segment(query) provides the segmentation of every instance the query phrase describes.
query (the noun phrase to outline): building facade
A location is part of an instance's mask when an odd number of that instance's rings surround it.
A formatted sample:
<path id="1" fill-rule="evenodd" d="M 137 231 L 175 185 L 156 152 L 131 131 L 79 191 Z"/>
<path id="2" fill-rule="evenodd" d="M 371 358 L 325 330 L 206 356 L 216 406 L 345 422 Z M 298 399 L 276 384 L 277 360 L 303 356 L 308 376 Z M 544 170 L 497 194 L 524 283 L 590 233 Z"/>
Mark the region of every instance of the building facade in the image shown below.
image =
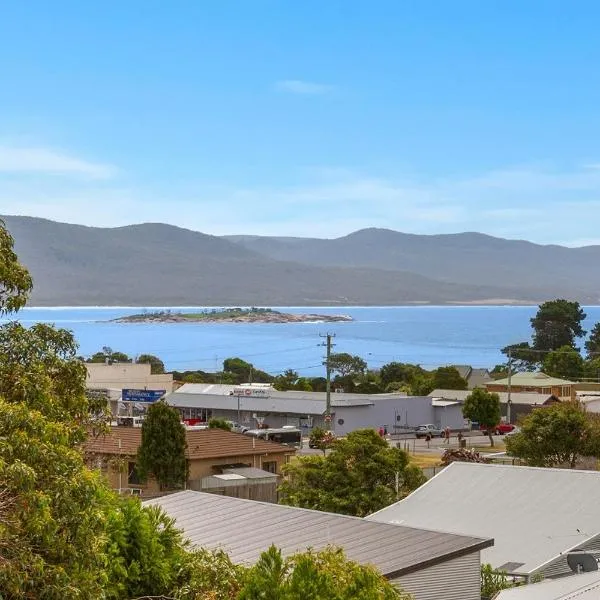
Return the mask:
<path id="1" fill-rule="evenodd" d="M 173 391 L 173 375 L 169 373 L 161 374 L 151 374 L 151 365 L 143 363 L 115 363 L 111 364 L 99 363 L 86 363 L 87 374 L 86 385 L 88 389 L 120 390 L 127 389 L 154 390 L 163 390 L 167 393 Z"/>

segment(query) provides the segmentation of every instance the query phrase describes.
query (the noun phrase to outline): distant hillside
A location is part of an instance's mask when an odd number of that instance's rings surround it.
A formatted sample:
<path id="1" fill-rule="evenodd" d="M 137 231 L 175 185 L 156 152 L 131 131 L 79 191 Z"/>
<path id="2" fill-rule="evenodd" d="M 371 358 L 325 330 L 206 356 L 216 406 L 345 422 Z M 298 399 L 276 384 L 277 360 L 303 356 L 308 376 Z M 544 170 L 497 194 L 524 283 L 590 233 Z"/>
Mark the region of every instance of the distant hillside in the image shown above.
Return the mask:
<path id="1" fill-rule="evenodd" d="M 559 295 L 576 298 L 584 302 L 599 302 L 598 288 L 591 283 L 598 274 L 572 279 L 566 284 L 561 271 L 550 277 L 554 252 L 569 256 L 574 274 L 586 270 L 575 265 L 591 255 L 600 257 L 600 248 L 574 250 L 498 240 L 477 234 L 463 234 L 455 236 L 411 236 L 383 230 L 365 230 L 337 240 L 241 237 L 221 238 L 162 224 L 146 224 L 115 228 L 93 228 L 54 222 L 37 218 L 8 216 L 3 217 L 16 242 L 16 251 L 34 275 L 33 305 L 128 305 L 149 306 L 172 305 L 299 305 L 447 303 L 515 301 L 536 302 Z M 547 280 L 537 272 L 523 285 L 522 264 L 531 258 L 516 259 L 521 246 L 539 251 L 539 270 L 547 275 Z M 512 250 L 491 252 L 494 243 Z M 454 265 L 451 256 L 460 257 L 460 264 Z"/>

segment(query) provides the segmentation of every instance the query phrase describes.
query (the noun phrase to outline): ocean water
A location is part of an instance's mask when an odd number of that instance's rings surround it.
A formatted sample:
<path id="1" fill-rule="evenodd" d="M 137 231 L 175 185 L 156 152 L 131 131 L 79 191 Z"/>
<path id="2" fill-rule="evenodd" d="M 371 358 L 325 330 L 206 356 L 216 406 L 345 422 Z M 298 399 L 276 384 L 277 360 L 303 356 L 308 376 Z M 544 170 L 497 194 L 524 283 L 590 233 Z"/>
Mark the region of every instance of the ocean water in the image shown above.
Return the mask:
<path id="1" fill-rule="evenodd" d="M 41 322 L 54 323 L 73 332 L 79 344 L 81 355 L 89 355 L 107 346 L 132 356 L 147 352 L 161 357 L 169 370 L 199 369 L 212 371 L 219 368 L 224 358 L 238 356 L 253 363 L 257 368 L 276 374 L 291 368 L 306 376 L 323 376 L 323 339 L 319 336 L 328 332 L 336 334 L 334 351 L 361 355 L 373 369 L 394 360 L 419 364 L 428 369 L 449 364 L 469 364 L 475 367 L 491 367 L 504 361 L 500 349 L 508 344 L 527 340 L 531 337 L 530 320 L 538 308 L 533 306 L 403 306 L 399 307 L 279 307 L 278 310 L 292 313 L 345 314 L 355 318 L 352 322 L 328 323 L 261 324 L 221 323 L 127 324 L 110 323 L 111 319 L 141 312 L 141 307 L 81 307 L 25 308 L 12 318 L 26 325 Z M 585 326 L 588 331 L 600 318 L 600 307 L 584 307 L 587 314 Z M 194 307 L 164 307 L 175 311 Z"/>

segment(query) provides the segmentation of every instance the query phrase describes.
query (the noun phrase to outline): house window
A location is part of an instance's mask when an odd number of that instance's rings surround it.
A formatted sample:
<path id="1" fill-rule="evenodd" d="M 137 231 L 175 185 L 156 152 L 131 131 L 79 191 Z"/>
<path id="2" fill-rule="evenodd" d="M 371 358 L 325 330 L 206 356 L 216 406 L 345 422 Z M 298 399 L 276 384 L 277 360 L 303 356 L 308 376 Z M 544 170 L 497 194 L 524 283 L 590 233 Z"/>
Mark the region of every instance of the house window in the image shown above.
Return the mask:
<path id="1" fill-rule="evenodd" d="M 135 462 L 128 462 L 128 484 L 133 485 L 139 485 L 143 483 L 143 482 L 139 475 L 137 471 Z"/>
<path id="2" fill-rule="evenodd" d="M 275 461 L 267 461 L 262 463 L 262 469 L 270 473 L 276 474 L 277 472 L 277 462 Z"/>

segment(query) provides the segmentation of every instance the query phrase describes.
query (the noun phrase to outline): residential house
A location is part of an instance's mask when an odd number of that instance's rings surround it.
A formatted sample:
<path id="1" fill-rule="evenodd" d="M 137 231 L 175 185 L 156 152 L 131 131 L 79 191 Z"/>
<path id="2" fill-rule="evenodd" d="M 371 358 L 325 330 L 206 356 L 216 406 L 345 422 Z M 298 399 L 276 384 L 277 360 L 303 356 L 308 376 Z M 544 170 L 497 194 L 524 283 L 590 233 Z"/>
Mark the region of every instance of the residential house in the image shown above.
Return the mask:
<path id="1" fill-rule="evenodd" d="M 547 580 L 572 573 L 567 563 L 567 554 L 575 549 L 600 552 L 600 475 L 597 471 L 539 468 L 506 465 L 454 462 L 404 499 L 368 517 L 368 520 L 443 531 L 469 536 L 494 539 L 494 546 L 482 550 L 481 561 L 512 576 L 528 580 L 535 576 L 542 576 Z"/>
<path id="2" fill-rule="evenodd" d="M 281 474 L 281 469 L 295 453 L 295 448 L 241 434 L 218 429 L 186 430 L 187 447 L 186 451 L 189 473 L 186 487 L 190 489 L 209 489 L 218 493 L 256 497 L 276 501 L 277 478 L 272 478 Z M 145 482 L 140 479 L 135 468 L 136 454 L 141 442 L 141 427 L 112 427 L 107 435 L 87 439 L 84 449 L 88 464 L 101 470 L 108 479 L 111 488 L 144 496 L 156 495 L 162 491 L 153 478 Z"/>
<path id="3" fill-rule="evenodd" d="M 279 548 L 284 556 L 312 549 L 318 550 L 331 545 L 342 548 L 349 558 L 363 564 L 374 565 L 387 578 L 413 594 L 414 600 L 480 600 L 480 552 L 494 544 L 492 539 L 457 535 L 384 523 L 370 522 L 360 518 L 280 505 L 263 503 L 190 491 L 185 491 L 145 502 L 145 505 L 159 505 L 175 522 L 194 546 L 212 549 L 224 549 L 235 563 L 251 565 L 273 544 Z"/>
<path id="4" fill-rule="evenodd" d="M 493 600 L 598 600 L 600 596 L 600 570 L 579 574 L 508 589 L 501 591 L 495 596 Z"/>
<path id="5" fill-rule="evenodd" d="M 569 380 L 553 377 L 541 372 L 519 372 L 513 374 L 510 379 L 506 378 L 495 380 L 484 385 L 488 391 L 499 392 L 508 392 L 510 382 L 510 391 L 516 393 L 532 393 L 545 394 L 554 396 L 560 400 L 569 400 L 575 398 L 575 383 Z"/>
<path id="6" fill-rule="evenodd" d="M 452 365 L 459 373 L 461 377 L 467 381 L 468 390 L 471 390 L 480 387 L 484 387 L 489 382 L 493 381 L 490 371 L 486 368 L 474 368 L 469 365 Z"/>

